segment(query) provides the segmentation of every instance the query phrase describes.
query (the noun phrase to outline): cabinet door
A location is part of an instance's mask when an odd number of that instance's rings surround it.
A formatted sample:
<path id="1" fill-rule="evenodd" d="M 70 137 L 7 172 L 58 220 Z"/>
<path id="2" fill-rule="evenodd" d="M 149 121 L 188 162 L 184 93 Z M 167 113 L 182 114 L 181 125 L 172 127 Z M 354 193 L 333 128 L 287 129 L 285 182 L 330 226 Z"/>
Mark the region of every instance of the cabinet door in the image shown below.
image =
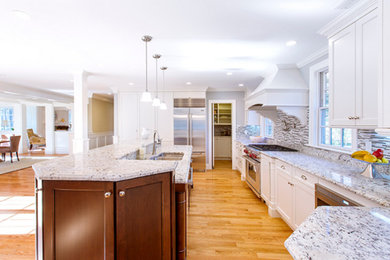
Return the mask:
<path id="1" fill-rule="evenodd" d="M 379 44 L 378 19 L 377 10 L 373 11 L 356 22 L 356 45 L 357 49 L 356 54 L 357 61 L 356 100 L 356 116 L 360 118 L 355 122 L 359 126 L 371 127 L 373 128 L 377 126 L 378 116 L 378 82 L 379 48 Z"/>
<path id="2" fill-rule="evenodd" d="M 269 202 L 271 197 L 271 160 L 270 160 L 266 158 L 264 160 L 262 157 L 261 162 L 261 195 L 263 199 L 267 202 Z"/>
<path id="3" fill-rule="evenodd" d="M 355 24 L 353 24 L 329 39 L 329 72 L 330 77 L 329 102 L 329 113 L 330 119 L 329 123 L 331 127 L 355 126 L 355 120 L 348 119 L 350 117 L 355 117 L 355 98 L 356 94 L 355 90 L 356 86 L 356 65 L 355 52 L 356 48 L 355 43 Z"/>
<path id="4" fill-rule="evenodd" d="M 114 259 L 114 205 L 113 182 L 94 182 L 84 181 L 80 182 L 68 181 L 43 181 L 43 188 L 42 192 L 43 200 L 43 259 L 54 259 L 58 260 L 79 259 Z"/>
<path id="5" fill-rule="evenodd" d="M 173 125 L 174 127 L 173 118 L 173 92 L 166 92 L 160 94 L 160 97 L 164 99 L 167 106 L 167 110 L 158 110 L 157 115 L 158 113 L 157 119 L 158 131 L 164 143 L 174 144 L 173 143 L 174 138 L 174 134 Z"/>
<path id="6" fill-rule="evenodd" d="M 291 225 L 293 224 L 292 220 L 293 214 L 293 187 L 291 181 L 291 177 L 281 170 L 280 169 L 276 169 L 276 202 L 278 211 L 282 216 L 287 223 Z"/>
<path id="7" fill-rule="evenodd" d="M 174 189 L 172 186 L 172 173 L 164 173 L 130 180 L 122 181 L 117 183 L 116 206 L 116 241 L 117 259 L 171 259 L 171 248 L 172 208 L 173 210 L 172 198 Z"/>
<path id="8" fill-rule="evenodd" d="M 157 111 L 158 108 L 154 107 L 150 102 L 139 102 L 139 133 L 141 133 L 143 127 L 144 128 L 153 130 L 156 129 L 157 123 L 156 124 L 157 113 L 156 115 Z M 153 98 L 155 95 L 155 93 L 152 93 Z"/>
<path id="9" fill-rule="evenodd" d="M 295 181 L 294 186 L 294 206 L 295 204 L 294 213 L 294 224 L 295 228 L 299 226 L 310 214 L 312 214 L 315 209 L 315 193 L 314 189 L 298 181 Z"/>
<path id="10" fill-rule="evenodd" d="M 124 140 L 134 140 L 138 138 L 138 124 L 139 102 L 139 98 L 137 93 L 133 93 L 119 92 L 118 95 L 118 131 L 119 139 L 123 141 Z"/>

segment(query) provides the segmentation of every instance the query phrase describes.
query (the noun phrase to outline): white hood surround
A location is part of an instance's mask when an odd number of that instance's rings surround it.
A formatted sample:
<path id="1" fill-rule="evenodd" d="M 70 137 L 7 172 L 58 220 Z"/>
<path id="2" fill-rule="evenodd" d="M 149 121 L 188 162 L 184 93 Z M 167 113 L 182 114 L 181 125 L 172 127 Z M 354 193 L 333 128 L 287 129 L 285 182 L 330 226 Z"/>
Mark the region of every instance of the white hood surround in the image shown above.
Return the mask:
<path id="1" fill-rule="evenodd" d="M 252 93 L 247 96 L 245 104 L 246 109 L 251 110 L 255 110 L 263 116 L 269 118 L 275 122 L 278 116 L 277 110 L 281 110 L 287 114 L 297 117 L 300 120 L 302 125 L 307 125 L 307 112 L 309 93 L 309 88 L 303 78 L 298 68 L 294 65 L 276 65 L 271 72 Z"/>

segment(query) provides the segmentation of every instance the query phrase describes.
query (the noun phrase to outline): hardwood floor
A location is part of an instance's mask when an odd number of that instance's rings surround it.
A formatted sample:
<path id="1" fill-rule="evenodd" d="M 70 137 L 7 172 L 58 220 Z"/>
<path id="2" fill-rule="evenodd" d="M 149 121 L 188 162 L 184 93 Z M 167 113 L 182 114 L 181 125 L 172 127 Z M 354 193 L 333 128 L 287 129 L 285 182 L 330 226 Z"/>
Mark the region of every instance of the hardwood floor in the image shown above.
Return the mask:
<path id="1" fill-rule="evenodd" d="M 293 231 L 281 219 L 268 217 L 266 205 L 260 201 L 240 178 L 239 172 L 231 170 L 231 161 L 216 161 L 215 169 L 204 173 L 198 172 L 194 173 L 194 188 L 191 192 L 191 205 L 189 213 L 188 238 L 188 255 L 190 260 L 211 259 L 292 259 L 284 246 L 284 242 Z"/>
<path id="2" fill-rule="evenodd" d="M 194 188 L 191 193 L 191 205 L 189 214 L 188 237 L 188 260 L 222 259 L 226 260 L 243 259 L 291 259 L 283 244 L 285 240 L 293 231 L 280 219 L 273 219 L 268 216 L 266 207 L 241 180 L 238 172 L 231 170 L 231 161 L 216 161 L 216 169 L 204 173 L 198 172 L 194 173 Z M 34 174 L 32 167 L 6 174 L 0 175 L 0 259 L 35 259 L 35 231 Z"/>

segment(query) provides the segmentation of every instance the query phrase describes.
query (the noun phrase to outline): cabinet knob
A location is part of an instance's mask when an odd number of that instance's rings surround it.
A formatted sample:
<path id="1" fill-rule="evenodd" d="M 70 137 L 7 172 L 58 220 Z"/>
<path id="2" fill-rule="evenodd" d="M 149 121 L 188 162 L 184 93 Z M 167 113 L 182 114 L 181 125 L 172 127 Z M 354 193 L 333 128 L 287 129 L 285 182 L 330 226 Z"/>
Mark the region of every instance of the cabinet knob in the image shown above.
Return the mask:
<path id="1" fill-rule="evenodd" d="M 350 120 L 352 120 L 354 118 L 350 116 L 350 117 L 347 118 Z"/>
<path id="2" fill-rule="evenodd" d="M 119 194 L 120 197 L 124 197 L 125 195 L 125 191 L 120 191 Z"/>
<path id="3" fill-rule="evenodd" d="M 356 120 L 361 119 L 359 118 L 361 117 L 357 116 L 353 118 Z"/>
<path id="4" fill-rule="evenodd" d="M 282 170 L 283 169 L 286 169 L 284 165 L 281 165 Z"/>
<path id="5" fill-rule="evenodd" d="M 112 194 L 111 192 L 105 192 L 104 196 L 106 197 L 104 198 L 110 198 Z"/>
<path id="6" fill-rule="evenodd" d="M 307 177 L 305 175 L 301 175 L 301 177 L 303 180 L 307 180 Z"/>
<path id="7" fill-rule="evenodd" d="M 287 183 L 291 186 L 294 186 L 294 184 L 290 182 Z"/>

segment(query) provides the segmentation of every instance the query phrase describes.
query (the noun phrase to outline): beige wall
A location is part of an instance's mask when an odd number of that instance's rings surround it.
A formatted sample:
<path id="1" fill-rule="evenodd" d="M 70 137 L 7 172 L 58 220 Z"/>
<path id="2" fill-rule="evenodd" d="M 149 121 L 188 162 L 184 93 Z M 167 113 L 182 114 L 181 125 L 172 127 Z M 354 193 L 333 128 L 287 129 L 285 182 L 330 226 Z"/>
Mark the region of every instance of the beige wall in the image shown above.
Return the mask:
<path id="1" fill-rule="evenodd" d="M 89 105 L 88 109 L 89 115 L 89 129 L 92 133 L 113 132 L 114 120 L 114 107 L 112 102 L 107 101 L 93 97 L 93 98 L 89 99 Z"/>

